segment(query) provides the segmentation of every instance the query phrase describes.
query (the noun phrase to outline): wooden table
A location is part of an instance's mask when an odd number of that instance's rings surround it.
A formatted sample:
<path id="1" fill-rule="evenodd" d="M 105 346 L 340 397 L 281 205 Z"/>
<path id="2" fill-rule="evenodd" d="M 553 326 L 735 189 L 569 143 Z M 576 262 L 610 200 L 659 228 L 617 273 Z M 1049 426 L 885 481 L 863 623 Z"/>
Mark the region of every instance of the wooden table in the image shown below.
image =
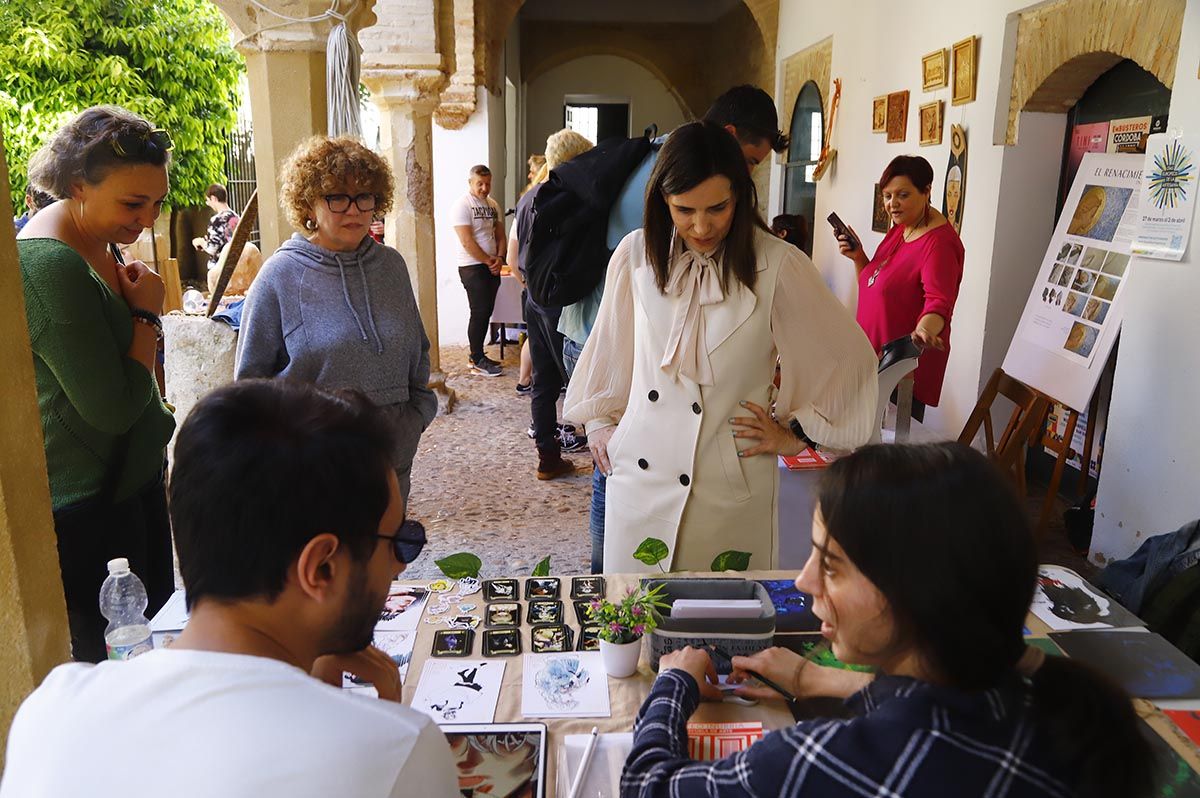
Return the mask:
<path id="1" fill-rule="evenodd" d="M 523 655 L 499 658 L 506 662 L 501 691 L 494 722 L 544 722 L 548 730 L 547 771 L 548 797 L 555 794 L 558 751 L 566 734 L 588 734 L 594 725 L 602 732 L 631 732 L 637 712 L 649 691 L 655 676 L 648 663 L 648 651 L 644 650 L 637 674 L 621 679 L 608 677 L 611 714 L 606 718 L 525 718 L 522 714 Z M 700 722 L 762 721 L 765 732 L 791 725 L 794 721 L 784 702 L 762 702 L 752 708 L 733 704 L 703 703 L 691 719 Z M 411 705 L 425 661 L 430 655 L 435 630 L 448 627 L 424 623 L 424 618 L 419 626 L 414 649 L 403 690 L 403 702 Z M 610 598 L 620 594 L 644 575 L 605 574 L 607 594 Z M 569 596 L 571 578 L 560 576 L 565 622 L 574 629 L 577 642 L 579 630 Z M 793 578 L 795 573 L 762 571 L 722 575 L 751 578 Z M 523 653 L 530 653 L 530 627 L 524 620 L 520 628 Z M 482 659 L 482 626 L 476 632 L 474 648 L 469 659 Z M 479 609 L 471 614 L 483 615 L 485 603 L 480 593 L 465 600 L 479 604 Z M 670 576 L 712 576 L 712 574 L 674 574 Z M 528 602 L 521 599 L 523 616 Z"/>

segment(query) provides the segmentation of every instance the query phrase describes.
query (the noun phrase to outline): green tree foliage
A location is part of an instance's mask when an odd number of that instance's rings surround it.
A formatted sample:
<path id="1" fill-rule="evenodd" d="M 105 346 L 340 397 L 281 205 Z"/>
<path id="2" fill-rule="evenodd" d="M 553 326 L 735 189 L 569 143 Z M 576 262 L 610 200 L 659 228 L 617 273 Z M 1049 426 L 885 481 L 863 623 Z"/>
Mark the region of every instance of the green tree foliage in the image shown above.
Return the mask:
<path id="1" fill-rule="evenodd" d="M 22 207 L 28 160 L 53 132 L 76 113 L 95 104 L 115 104 L 141 114 L 157 126 L 168 129 L 174 141 L 171 204 L 178 206 L 202 204 L 206 187 L 222 178 L 224 143 L 236 120 L 238 81 L 245 63 L 231 45 L 228 25 L 211 0 L 0 0 L 0 121 L 8 157 L 14 207 Z"/>

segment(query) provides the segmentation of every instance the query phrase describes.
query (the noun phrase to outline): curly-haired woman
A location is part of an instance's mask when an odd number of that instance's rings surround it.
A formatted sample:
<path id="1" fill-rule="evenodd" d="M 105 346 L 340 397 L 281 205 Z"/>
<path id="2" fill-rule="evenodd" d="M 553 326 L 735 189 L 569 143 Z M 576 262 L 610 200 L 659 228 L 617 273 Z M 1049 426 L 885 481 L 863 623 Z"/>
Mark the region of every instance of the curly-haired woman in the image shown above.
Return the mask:
<path id="1" fill-rule="evenodd" d="M 352 388 L 362 391 L 390 415 L 399 433 L 393 460 L 404 497 L 408 499 L 411 467 L 421 433 L 436 415 L 437 399 L 429 388 L 429 343 L 418 311 L 406 263 L 395 249 L 378 244 L 368 234 L 371 222 L 389 212 L 393 199 L 393 176 L 383 159 L 353 139 L 316 137 L 302 143 L 283 166 L 282 200 L 290 222 L 305 234 L 295 234 L 267 259 L 247 298 L 238 347 L 235 378 L 286 377 L 330 388 Z"/>
<path id="2" fill-rule="evenodd" d="M 165 446 L 174 428 L 173 416 L 162 401 L 154 375 L 164 291 L 162 280 L 141 261 L 124 262 L 116 246 L 131 244 L 158 216 L 167 193 L 171 138 L 141 117 L 115 106 L 97 106 L 83 111 L 54 134 L 29 164 L 30 183 L 60 200 L 36 214 L 20 232 L 18 251 L 34 364 L 60 565 L 75 660 L 99 661 L 105 658 L 105 620 L 98 611 L 97 599 L 108 559 L 125 557 L 146 586 L 152 614 L 174 590 L 170 531 L 163 478 Z"/>

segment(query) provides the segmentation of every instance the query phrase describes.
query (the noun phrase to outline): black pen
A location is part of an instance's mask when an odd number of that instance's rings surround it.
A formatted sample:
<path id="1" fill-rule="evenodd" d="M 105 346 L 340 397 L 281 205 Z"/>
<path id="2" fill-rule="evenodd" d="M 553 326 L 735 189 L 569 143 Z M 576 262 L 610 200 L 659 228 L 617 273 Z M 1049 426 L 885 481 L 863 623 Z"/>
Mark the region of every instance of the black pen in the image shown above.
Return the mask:
<path id="1" fill-rule="evenodd" d="M 797 702 L 798 698 L 776 683 L 757 672 L 749 669 L 744 669 L 747 674 L 760 682 L 769 688 L 777 692 L 789 702 Z M 711 650 L 732 663 L 732 656 L 718 646 L 710 645 Z"/>

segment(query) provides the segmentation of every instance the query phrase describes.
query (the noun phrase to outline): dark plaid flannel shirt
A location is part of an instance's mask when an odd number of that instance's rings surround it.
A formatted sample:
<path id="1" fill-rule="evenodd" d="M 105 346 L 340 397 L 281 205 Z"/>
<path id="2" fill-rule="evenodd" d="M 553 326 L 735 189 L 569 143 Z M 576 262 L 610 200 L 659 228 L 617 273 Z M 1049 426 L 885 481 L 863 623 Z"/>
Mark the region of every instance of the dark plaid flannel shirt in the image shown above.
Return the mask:
<path id="1" fill-rule="evenodd" d="M 907 678 L 882 676 L 845 702 L 857 715 L 851 720 L 811 720 L 768 734 L 747 750 L 714 762 L 697 762 L 688 758 L 686 724 L 699 702 L 699 689 L 692 676 L 674 669 L 660 674 L 639 713 L 635 727 L 634 744 L 621 779 L 622 798 L 733 798 L 797 796 L 901 798 L 960 796 L 987 798 L 1067 798 L 1072 793 L 1059 774 L 1053 773 L 1045 742 L 1035 731 L 1029 694 L 1018 681 L 1007 687 L 975 693 L 945 688 Z"/>

